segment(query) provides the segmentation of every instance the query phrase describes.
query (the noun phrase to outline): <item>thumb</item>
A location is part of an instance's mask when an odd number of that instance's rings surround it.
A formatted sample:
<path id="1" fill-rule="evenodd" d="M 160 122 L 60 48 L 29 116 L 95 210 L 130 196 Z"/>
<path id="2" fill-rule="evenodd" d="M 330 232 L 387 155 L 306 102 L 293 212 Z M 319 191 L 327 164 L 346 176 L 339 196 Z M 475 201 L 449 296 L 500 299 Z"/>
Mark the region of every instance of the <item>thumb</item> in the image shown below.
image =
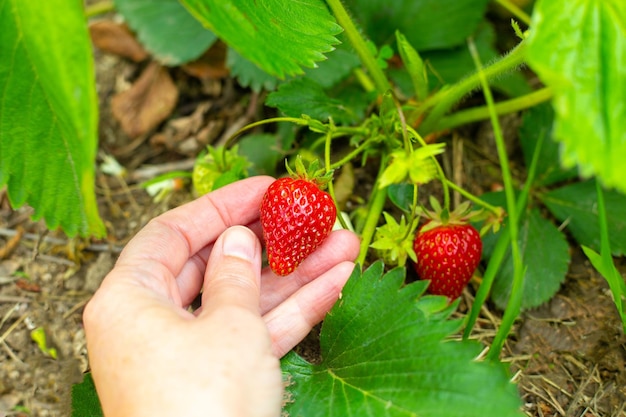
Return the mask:
<path id="1" fill-rule="evenodd" d="M 205 274 L 202 301 L 203 310 L 211 310 L 225 306 L 240 306 L 259 315 L 261 259 L 261 245 L 255 234 L 247 228 L 242 226 L 234 226 L 227 229 L 218 239 L 214 245 L 209 258 Z"/>

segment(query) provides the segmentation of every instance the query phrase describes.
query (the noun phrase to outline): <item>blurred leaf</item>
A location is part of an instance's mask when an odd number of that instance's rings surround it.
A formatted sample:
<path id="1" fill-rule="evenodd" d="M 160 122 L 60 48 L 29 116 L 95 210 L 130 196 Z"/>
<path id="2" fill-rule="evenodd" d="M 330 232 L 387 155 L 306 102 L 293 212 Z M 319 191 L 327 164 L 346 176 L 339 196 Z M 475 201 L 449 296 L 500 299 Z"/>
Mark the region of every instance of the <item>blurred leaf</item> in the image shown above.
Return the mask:
<path id="1" fill-rule="evenodd" d="M 14 208 L 27 203 L 34 208 L 34 219 L 44 218 L 48 228 L 53 229 L 60 226 L 69 236 L 105 236 L 105 228 L 98 214 L 94 188 L 94 164 L 97 145 L 97 128 L 98 114 L 91 44 L 81 2 L 58 0 L 39 2 L 15 0 L 1 0 L 0 8 L 0 97 L 0 187 L 7 184 L 8 198 Z"/>
<path id="2" fill-rule="evenodd" d="M 600 251 L 600 231 L 598 219 L 596 186 L 594 180 L 584 181 L 559 188 L 538 196 L 556 218 L 565 223 L 567 227 L 579 244 L 588 246 L 596 251 Z M 604 193 L 609 232 L 610 246 L 614 256 L 621 256 L 626 254 L 626 195 L 606 189 Z"/>
<path id="3" fill-rule="evenodd" d="M 251 174 L 257 174 L 275 175 L 278 162 L 281 161 L 284 155 L 282 151 L 279 147 L 278 140 L 275 134 L 253 134 L 245 136 L 238 140 L 238 145 L 240 150 L 240 154 L 248 159 L 252 163 Z"/>
<path id="4" fill-rule="evenodd" d="M 324 53 L 330 52 L 338 41 L 335 36 L 341 32 L 341 27 L 336 23 L 323 0 L 304 0 L 287 2 L 280 0 L 259 0 L 252 2 L 245 0 L 182 0 L 183 4 L 202 22 L 242 55 L 270 74 L 282 78 L 288 75 L 302 74 L 302 66 L 314 67 L 316 62 L 324 59 Z"/>
<path id="5" fill-rule="evenodd" d="M 516 388 L 510 382 L 504 367 L 500 364 L 477 361 L 476 357 L 482 349 L 479 344 L 469 341 L 446 341 L 447 337 L 459 328 L 461 322 L 447 320 L 455 306 L 432 297 L 420 297 L 427 285 L 423 280 L 404 286 L 404 269 L 395 269 L 383 276 L 383 264 L 378 262 L 362 273 L 357 268 L 343 290 L 343 295 L 324 320 L 320 338 L 322 362 L 314 365 L 292 352 L 283 358 L 281 364 L 288 384 L 286 391 L 290 400 L 284 410 L 288 415 L 313 417 L 338 416 L 457 416 L 461 409 L 463 416 L 520 416 L 520 402 Z"/>
<path id="6" fill-rule="evenodd" d="M 416 99 L 419 101 L 423 101 L 428 95 L 428 76 L 422 59 L 418 53 L 406 39 L 406 37 L 397 30 L 396 35 L 396 40 L 399 52 L 405 67 L 410 76 L 415 94 Z"/>
<path id="7" fill-rule="evenodd" d="M 325 121 L 331 116 L 336 123 L 343 123 L 347 124 L 359 121 L 362 117 L 362 113 L 338 99 L 329 97 L 320 85 L 307 78 L 297 78 L 281 85 L 278 90 L 269 94 L 266 102 L 267 106 L 276 107 L 287 116 L 296 117 L 300 117 L 303 113 L 314 119 Z"/>
<path id="8" fill-rule="evenodd" d="M 459 46 L 451 49 L 428 51 L 421 54 L 424 61 L 430 65 L 434 74 L 430 74 L 430 89 L 442 84 L 452 84 L 475 72 L 476 68 L 466 44 L 464 43 Z M 482 62 L 490 62 L 500 55 L 495 48 L 496 34 L 493 26 L 487 23 L 481 23 L 473 35 L 475 44 Z M 519 96 L 532 91 L 522 74 L 518 71 L 503 74 L 492 82 L 494 88 L 510 96 Z"/>
<path id="9" fill-rule="evenodd" d="M 279 81 L 276 77 L 269 74 L 250 61 L 240 55 L 238 52 L 231 48 L 228 48 L 227 65 L 231 71 L 231 76 L 235 77 L 241 86 L 250 88 L 257 93 L 264 89 L 268 91 L 274 91 L 279 82 Z"/>
<path id="10" fill-rule="evenodd" d="M 582 0 L 573 2 L 568 0 L 539 0 L 534 8 L 528 44 L 527 59 L 532 69 L 536 71 L 543 82 L 554 89 L 553 104 L 556 116 L 554 137 L 562 143 L 561 156 L 566 167 L 578 166 L 583 176 L 596 175 L 606 187 L 614 187 L 626 193 L 626 165 L 622 162 L 626 151 L 626 136 L 624 128 L 626 109 L 624 102 L 626 95 L 626 3 L 622 0 Z"/>
<path id="11" fill-rule="evenodd" d="M 554 113 L 549 103 L 542 103 L 542 104 L 532 107 L 525 112 L 519 131 L 521 147 L 523 152 L 526 166 L 529 167 L 536 147 L 539 140 L 543 138 L 537 164 L 534 185 L 539 186 L 546 186 L 566 180 L 575 178 L 579 175 L 576 170 L 572 168 L 567 170 L 561 167 L 559 159 L 559 144 L 553 140 L 552 134 L 553 128 Z"/>
<path id="12" fill-rule="evenodd" d="M 103 415 L 91 373 L 85 373 L 81 383 L 73 385 L 71 395 L 72 399 L 72 417 L 102 417 Z"/>
<path id="13" fill-rule="evenodd" d="M 521 213 L 519 224 L 519 232 L 518 241 L 526 272 L 524 280 L 521 308 L 526 309 L 536 307 L 549 300 L 557 293 L 566 276 L 570 260 L 569 246 L 563 233 L 556 228 L 553 223 L 542 217 L 538 209 L 531 209 Z M 492 288 L 492 298 L 498 308 L 504 309 L 508 302 L 513 282 L 513 263 L 510 249 L 508 249 Z M 483 237 L 483 258 L 488 259 L 491 255 L 499 235 L 509 228 L 506 222 L 498 233 L 489 233 Z M 503 192 L 486 194 L 480 197 L 492 204 L 505 207 L 505 198 Z"/>
<path id="14" fill-rule="evenodd" d="M 159 61 L 165 65 L 173 66 L 188 62 L 197 58 L 215 42 L 217 38 L 211 31 L 205 28 L 176 0 L 114 0 L 116 8 L 122 15 L 129 25 L 137 34 L 139 40 Z"/>
<path id="15" fill-rule="evenodd" d="M 402 32 L 413 47 L 419 51 L 453 47 L 465 43 L 466 39 L 475 29 L 485 13 L 488 0 L 346 0 L 345 3 L 370 38 L 378 45 L 389 43 L 394 39 L 395 30 Z"/>

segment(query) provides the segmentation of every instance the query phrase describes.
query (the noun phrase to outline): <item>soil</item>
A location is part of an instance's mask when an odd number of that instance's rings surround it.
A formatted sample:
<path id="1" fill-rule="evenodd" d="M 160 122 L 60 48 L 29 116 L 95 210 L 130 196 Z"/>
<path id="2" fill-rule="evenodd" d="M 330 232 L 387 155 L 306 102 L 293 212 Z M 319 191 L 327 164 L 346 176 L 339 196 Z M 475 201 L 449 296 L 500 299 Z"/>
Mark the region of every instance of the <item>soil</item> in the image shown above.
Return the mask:
<path id="1" fill-rule="evenodd" d="M 113 264 L 120 249 L 147 221 L 162 212 L 193 198 L 188 186 L 157 203 L 137 184 L 152 173 L 146 167 L 189 169 L 193 156 L 208 142 L 215 143 L 226 137 L 231 126 L 239 126 L 262 116 L 263 110 L 250 92 L 239 89 L 229 78 L 208 78 L 201 81 L 176 68 L 168 71 L 180 94 L 176 107 L 168 119 L 147 132 L 132 139 L 125 134 L 110 110 L 112 97 L 139 76 L 145 66 L 96 51 L 98 89 L 101 101 L 100 142 L 100 163 L 104 154 L 113 155 L 128 171 L 125 181 L 99 172 L 97 178 L 97 192 L 100 211 L 110 235 L 103 241 L 69 239 L 59 232 L 48 232 L 42 222 L 30 221 L 31 208 L 11 209 L 4 194 L 0 192 L 0 379 L 0 416 L 69 416 L 70 386 L 80 381 L 88 367 L 84 333 L 81 323 L 82 309 Z M 502 359 L 509 363 L 523 401 L 523 410 L 529 416 L 626 416 L 626 338 L 606 283 L 591 266 L 579 249 L 572 245 L 572 261 L 564 286 L 551 301 L 540 307 L 523 313 L 505 347 Z M 490 131 L 485 125 L 465 132 L 456 132 L 448 138 L 452 145 L 443 164 L 451 177 L 477 195 L 499 185 L 489 175 L 497 165 L 488 143 Z M 502 312 L 486 304 L 473 337 L 488 345 L 499 323 Z M 316 361 L 316 329 L 297 349 L 309 358 Z M 476 285 L 471 285 L 465 292 L 457 314 L 463 315 L 473 300 Z M 508 138 L 514 138 L 519 114 L 503 118 Z M 38 328 L 45 330 L 46 345 L 39 347 L 31 337 L 31 331 Z M 626 274 L 626 260 L 616 259 L 620 271 Z M 513 151 L 514 172 L 522 171 Z M 52 357 L 50 349 L 56 349 L 56 359 Z M 368 172 L 360 172 L 365 179 Z"/>

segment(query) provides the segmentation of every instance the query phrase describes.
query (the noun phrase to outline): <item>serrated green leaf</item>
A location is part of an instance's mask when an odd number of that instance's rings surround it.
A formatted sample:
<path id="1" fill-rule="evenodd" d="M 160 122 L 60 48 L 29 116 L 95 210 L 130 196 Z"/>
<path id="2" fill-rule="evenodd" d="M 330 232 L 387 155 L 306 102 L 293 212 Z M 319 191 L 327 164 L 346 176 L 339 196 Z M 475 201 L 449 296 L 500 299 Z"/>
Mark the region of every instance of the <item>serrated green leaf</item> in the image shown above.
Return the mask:
<path id="1" fill-rule="evenodd" d="M 278 162 L 284 158 L 284 153 L 279 147 L 277 135 L 261 133 L 262 134 L 253 134 L 245 136 L 238 141 L 239 150 L 241 155 L 245 157 L 251 162 L 252 166 L 250 174 L 253 175 L 263 174 L 270 175 L 275 175 Z"/>
<path id="2" fill-rule="evenodd" d="M 259 0 L 252 2 L 245 0 L 182 0 L 183 4 L 202 22 L 242 55 L 270 74 L 283 78 L 287 75 L 295 75 L 303 72 L 301 67 L 314 67 L 316 62 L 325 59 L 324 54 L 333 50 L 333 46 L 339 42 L 335 36 L 341 32 L 341 27 L 336 23 L 323 0 L 284 1 L 280 0 Z"/>
<path id="3" fill-rule="evenodd" d="M 542 217 L 538 209 L 532 209 L 522 214 L 519 223 L 519 231 L 518 242 L 524 264 L 526 268 L 521 305 L 522 310 L 538 306 L 551 299 L 558 291 L 565 278 L 570 260 L 569 246 L 565 237 L 552 222 Z M 492 298 L 498 308 L 504 309 L 507 304 L 513 282 L 513 263 L 510 248 L 504 257 L 500 270 L 495 279 L 492 289 Z M 483 237 L 483 258 L 489 259 L 498 236 L 509 228 L 506 223 L 498 233 L 488 234 Z M 503 191 L 480 196 L 486 201 L 498 206 L 504 206 L 505 199 Z"/>
<path id="4" fill-rule="evenodd" d="M 91 373 L 86 373 L 83 378 L 82 382 L 72 386 L 72 417 L 102 417 L 103 415 Z"/>
<path id="5" fill-rule="evenodd" d="M 165 65 L 173 66 L 182 64 L 197 58 L 213 44 L 217 39 L 216 35 L 204 27 L 176 0 L 114 0 L 116 8 L 122 15 L 129 25 L 137 34 L 138 38 L 144 47 L 158 60 Z"/>
<path id="6" fill-rule="evenodd" d="M 540 0 L 534 7 L 528 45 L 527 57 L 529 65 L 536 71 L 544 83 L 552 87 L 554 91 L 553 105 L 556 115 L 554 137 L 562 143 L 562 160 L 567 167 L 578 166 L 583 176 L 595 175 L 609 188 L 615 187 L 622 192 L 626 192 L 626 164 L 622 163 L 626 151 L 626 134 L 624 128 L 626 109 L 624 102 L 626 95 L 626 3 L 622 0 L 582 0 L 578 1 L 560 0 Z"/>
<path id="7" fill-rule="evenodd" d="M 532 107 L 524 113 L 522 124 L 519 130 L 520 141 L 526 166 L 530 166 L 531 161 L 537 145 L 540 139 L 543 139 L 537 163 L 534 185 L 539 186 L 545 186 L 566 180 L 575 178 L 579 175 L 575 169 L 565 169 L 561 167 L 559 159 L 559 144 L 553 140 L 552 131 L 554 117 L 552 108 L 548 103 L 544 103 L 537 106 Z"/>
<path id="8" fill-rule="evenodd" d="M 362 26 L 367 35 L 378 45 L 389 43 L 393 38 L 396 30 L 402 32 L 413 46 L 419 51 L 453 47 L 465 43 L 467 37 L 472 33 L 482 19 L 485 12 L 488 0 L 346 0 L 346 4 Z"/>
<path id="9" fill-rule="evenodd" d="M 56 0 L 37 2 L 14 0 L 1 0 L 0 5 L 0 93 L 0 186 L 7 184 L 8 195 L 13 208 L 27 203 L 34 207 L 34 219 L 44 218 L 48 227 L 52 229 L 60 226 L 68 235 L 104 236 L 105 228 L 98 214 L 94 188 L 94 163 L 97 144 L 97 125 L 98 115 L 91 44 L 81 3 Z"/>
<path id="10" fill-rule="evenodd" d="M 600 233 L 597 208 L 597 193 L 594 179 L 565 186 L 540 195 L 541 200 L 556 218 L 565 223 L 567 228 L 581 245 L 586 245 L 597 251 L 600 251 Z M 604 190 L 605 201 L 609 231 L 610 245 L 614 256 L 621 256 L 626 254 L 626 216 L 624 215 L 626 206 L 626 195 L 617 192 Z"/>
<path id="11" fill-rule="evenodd" d="M 269 74 L 250 61 L 241 56 L 238 52 L 231 48 L 228 48 L 227 65 L 231 72 L 231 76 L 235 77 L 241 86 L 250 88 L 257 93 L 264 89 L 268 91 L 273 91 L 279 83 L 279 81 L 276 77 Z"/>
<path id="12" fill-rule="evenodd" d="M 296 117 L 300 117 L 303 113 L 314 119 L 325 121 L 332 117 L 335 122 L 349 124 L 357 121 L 362 118 L 362 114 L 360 110 L 346 105 L 338 99 L 329 97 L 319 84 L 307 78 L 297 78 L 281 85 L 278 90 L 269 94 L 265 104 L 272 107 L 276 107 L 287 116 Z"/>
<path id="13" fill-rule="evenodd" d="M 426 288 L 426 281 L 419 281 L 400 288 L 404 280 L 404 269 L 395 269 L 383 276 L 383 265 L 379 261 L 362 274 L 357 268 L 343 290 L 343 295 L 325 319 L 320 338 L 323 361 L 316 365 L 310 364 L 292 352 L 281 361 L 288 385 L 286 389 L 291 400 L 284 411 L 291 416 L 321 417 L 332 416 L 502 416 L 521 416 L 519 410 L 520 400 L 502 365 L 474 360 L 482 348 L 477 343 L 444 341 L 446 337 L 458 329 L 460 322 L 447 319 L 454 308 L 431 297 L 419 298 Z"/>
<path id="14" fill-rule="evenodd" d="M 335 50 L 328 54 L 328 59 L 319 63 L 316 68 L 310 69 L 305 69 L 305 76 L 318 84 L 324 88 L 329 88 L 335 85 L 348 76 L 354 69 L 360 65 L 360 61 L 357 55 L 349 46 L 349 44 L 344 42 L 338 46 Z"/>

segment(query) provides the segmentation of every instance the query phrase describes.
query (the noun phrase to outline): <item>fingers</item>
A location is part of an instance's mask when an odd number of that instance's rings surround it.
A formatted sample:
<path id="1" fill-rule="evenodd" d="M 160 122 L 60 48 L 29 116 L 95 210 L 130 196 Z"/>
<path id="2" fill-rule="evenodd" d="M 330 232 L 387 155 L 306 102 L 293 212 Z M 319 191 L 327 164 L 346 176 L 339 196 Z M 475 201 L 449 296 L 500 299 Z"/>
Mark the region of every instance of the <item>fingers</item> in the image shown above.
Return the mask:
<path id="1" fill-rule="evenodd" d="M 170 211 L 154 219 L 132 239 L 120 256 L 117 264 L 129 262 L 155 261 L 164 265 L 170 272 L 171 276 L 177 276 L 189 259 L 201 249 L 214 241 L 229 226 L 250 224 L 258 220 L 260 204 L 263 194 L 274 178 L 259 176 L 236 182 Z"/>
<path id="2" fill-rule="evenodd" d="M 321 246 L 302 263 L 293 273 L 286 277 L 279 277 L 275 275 L 268 269 L 264 273 L 262 282 L 261 311 L 263 315 L 285 300 L 300 288 L 327 271 L 336 264 L 345 261 L 354 261 L 358 255 L 359 247 L 359 239 L 354 233 L 344 230 L 340 230 L 331 233 Z"/>
<path id="3" fill-rule="evenodd" d="M 276 356 L 282 357 L 301 341 L 310 331 L 313 327 L 321 321 L 337 300 L 342 289 L 355 267 L 353 262 L 342 262 L 297 291 L 281 304 L 264 316 L 272 341 L 272 348 Z"/>
<path id="4" fill-rule="evenodd" d="M 261 245 L 255 234 L 250 230 L 242 226 L 234 226 L 225 231 L 216 242 L 211 252 L 206 271 L 203 295 L 203 309 L 199 317 L 212 311 L 226 307 L 239 306 L 258 315 L 259 311 L 261 258 Z"/>

